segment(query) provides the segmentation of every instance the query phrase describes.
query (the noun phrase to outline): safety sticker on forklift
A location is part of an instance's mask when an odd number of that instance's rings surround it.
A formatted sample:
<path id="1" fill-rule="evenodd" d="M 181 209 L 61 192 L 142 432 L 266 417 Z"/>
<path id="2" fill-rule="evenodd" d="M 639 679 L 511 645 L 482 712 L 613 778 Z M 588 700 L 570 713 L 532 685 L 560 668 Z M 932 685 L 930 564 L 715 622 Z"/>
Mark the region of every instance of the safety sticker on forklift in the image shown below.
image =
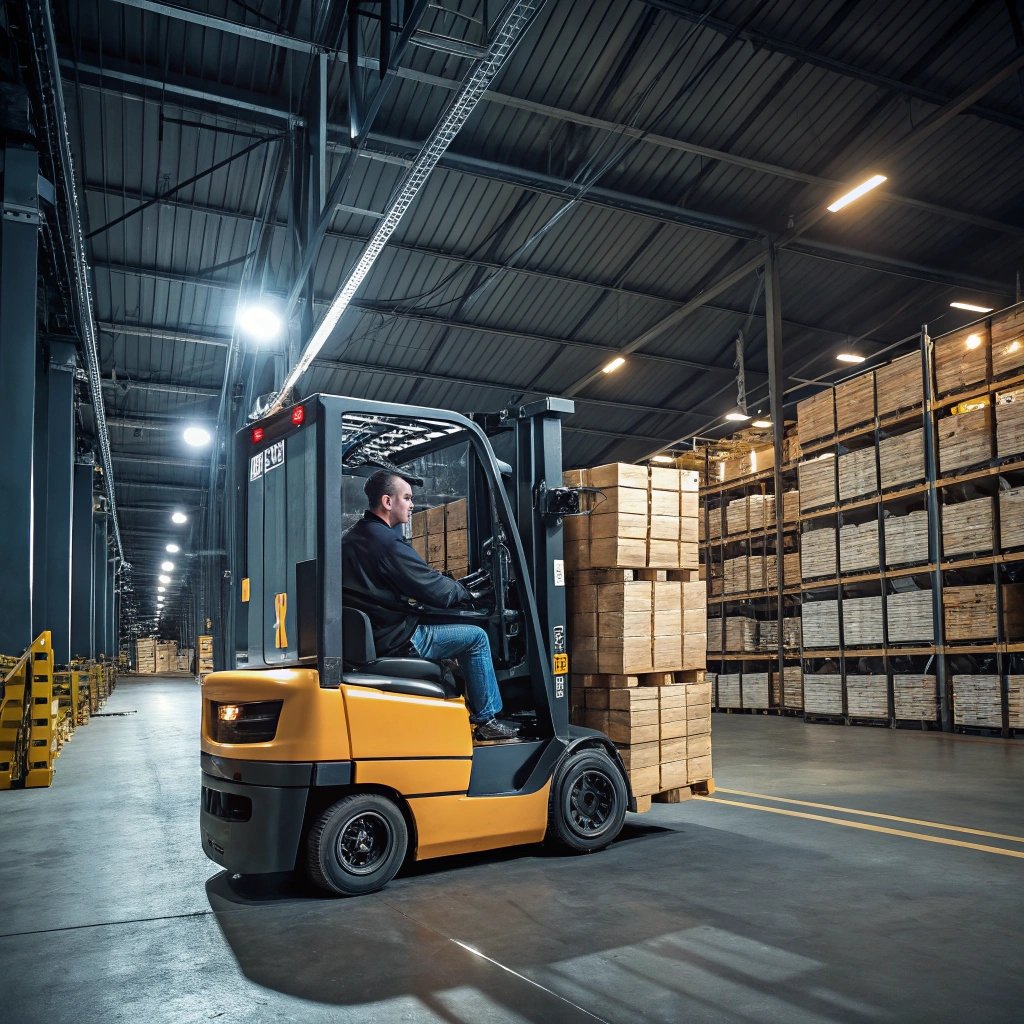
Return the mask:
<path id="1" fill-rule="evenodd" d="M 263 470 L 263 452 L 260 452 L 250 458 L 250 467 L 249 478 L 250 482 L 257 480 L 262 476 Z"/>
<path id="2" fill-rule="evenodd" d="M 567 675 L 569 670 L 568 665 L 568 655 L 564 653 L 554 654 L 553 665 L 553 670 L 556 675 Z"/>
<path id="3" fill-rule="evenodd" d="M 272 469 L 276 468 L 284 463 L 284 440 L 282 439 L 269 447 L 264 451 L 265 459 L 264 473 L 269 473 Z"/>
<path id="4" fill-rule="evenodd" d="M 554 587 L 565 587 L 565 582 L 564 559 L 553 559 L 554 581 Z"/>

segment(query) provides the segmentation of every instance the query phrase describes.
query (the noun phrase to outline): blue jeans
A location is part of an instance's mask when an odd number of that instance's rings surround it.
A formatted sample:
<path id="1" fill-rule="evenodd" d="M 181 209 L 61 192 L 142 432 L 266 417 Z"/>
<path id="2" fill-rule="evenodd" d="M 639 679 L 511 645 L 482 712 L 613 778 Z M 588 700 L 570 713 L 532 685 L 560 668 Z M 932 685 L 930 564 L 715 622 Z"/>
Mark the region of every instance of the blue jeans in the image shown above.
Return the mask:
<path id="1" fill-rule="evenodd" d="M 412 635 L 411 642 L 421 657 L 436 661 L 455 657 L 466 678 L 467 690 L 466 698 L 470 709 L 470 720 L 474 723 L 487 722 L 501 712 L 502 702 L 494 670 L 489 640 L 486 631 L 477 625 L 420 625 Z"/>

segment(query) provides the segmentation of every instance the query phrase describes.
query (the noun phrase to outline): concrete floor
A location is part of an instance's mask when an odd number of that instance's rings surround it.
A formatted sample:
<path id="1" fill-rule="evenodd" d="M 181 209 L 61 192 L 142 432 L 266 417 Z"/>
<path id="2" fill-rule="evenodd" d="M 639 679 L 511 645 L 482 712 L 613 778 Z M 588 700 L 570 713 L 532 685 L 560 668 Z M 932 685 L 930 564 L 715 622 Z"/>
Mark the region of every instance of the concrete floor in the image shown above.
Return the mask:
<path id="1" fill-rule="evenodd" d="M 189 680 L 122 681 L 106 708 L 62 753 L 52 790 L 0 793 L 0 1022 L 187 1022 L 440 1021 L 444 1022 L 823 1021 L 1020 1021 L 1024 1016 L 1024 840 L 977 835 L 977 831 L 1024 836 L 1024 744 L 938 735 L 804 724 L 787 718 L 716 715 L 713 720 L 715 771 L 721 802 L 694 800 L 629 818 L 626 833 L 608 852 L 585 858 L 552 857 L 535 848 L 433 862 L 400 876 L 382 893 L 356 900 L 328 900 L 294 887 L 239 891 L 202 854 L 198 840 L 198 688 Z M 865 816 L 859 810 L 975 829 L 971 832 Z M 765 795 L 832 805 L 836 810 L 765 800 Z"/>

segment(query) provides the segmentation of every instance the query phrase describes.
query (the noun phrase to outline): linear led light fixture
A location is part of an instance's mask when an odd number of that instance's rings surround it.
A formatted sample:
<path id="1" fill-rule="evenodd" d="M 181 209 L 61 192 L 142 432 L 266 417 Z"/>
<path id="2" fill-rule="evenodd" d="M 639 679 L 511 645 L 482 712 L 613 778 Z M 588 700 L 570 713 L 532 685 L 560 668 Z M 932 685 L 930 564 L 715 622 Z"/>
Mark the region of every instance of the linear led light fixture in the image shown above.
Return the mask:
<path id="1" fill-rule="evenodd" d="M 837 361 L 852 364 L 859 364 L 865 362 L 867 357 L 852 353 L 841 353 L 836 356 Z"/>
<path id="2" fill-rule="evenodd" d="M 415 159 L 384 211 L 378 226 L 362 251 L 350 276 L 333 300 L 305 347 L 296 365 L 287 377 L 271 410 L 275 411 L 283 406 L 283 399 L 294 387 L 323 347 L 393 233 L 436 165 L 469 117 L 523 33 L 546 0 L 520 0 L 514 6 L 496 35 L 486 55 L 477 62 Z"/>
<path id="3" fill-rule="evenodd" d="M 836 213 L 850 204 L 887 180 L 885 175 L 876 174 L 838 199 L 826 208 L 831 212 Z"/>
<path id="4" fill-rule="evenodd" d="M 762 429 L 770 427 L 772 425 L 770 420 L 762 419 L 758 418 L 753 420 L 751 425 L 756 428 L 762 428 Z"/>
<path id="5" fill-rule="evenodd" d="M 625 364 L 625 359 L 621 355 L 611 360 L 606 365 L 602 367 L 602 372 L 608 374 L 613 372 Z"/>
<path id="6" fill-rule="evenodd" d="M 726 414 L 725 419 L 730 421 L 743 422 L 750 420 L 752 418 L 747 414 L 737 410 L 736 411 L 732 411 Z"/>
<path id="7" fill-rule="evenodd" d="M 992 312 L 994 308 L 988 307 L 983 307 L 979 305 L 963 302 L 951 302 L 949 307 L 956 309 L 979 313 L 983 314 Z"/>

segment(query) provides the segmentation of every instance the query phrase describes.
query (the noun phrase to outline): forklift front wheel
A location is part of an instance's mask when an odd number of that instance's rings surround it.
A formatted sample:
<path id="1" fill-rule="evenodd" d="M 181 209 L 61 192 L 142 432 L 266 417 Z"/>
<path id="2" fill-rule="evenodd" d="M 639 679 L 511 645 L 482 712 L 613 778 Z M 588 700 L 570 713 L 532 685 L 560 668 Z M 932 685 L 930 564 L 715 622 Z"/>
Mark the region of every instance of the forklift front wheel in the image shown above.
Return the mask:
<path id="1" fill-rule="evenodd" d="M 618 768 L 606 752 L 599 749 L 584 749 L 573 754 L 560 765 L 553 780 L 549 817 L 549 836 L 562 847 L 578 853 L 594 852 L 607 846 L 618 836 L 623 824 L 628 802 L 626 785 Z"/>
<path id="2" fill-rule="evenodd" d="M 310 877 L 317 886 L 331 893 L 349 896 L 367 894 L 383 888 L 396 874 L 405 857 L 408 845 L 408 829 L 401 810 L 389 798 L 376 793 L 362 793 L 348 796 L 336 802 L 320 815 L 310 830 L 307 842 L 307 865 Z"/>

